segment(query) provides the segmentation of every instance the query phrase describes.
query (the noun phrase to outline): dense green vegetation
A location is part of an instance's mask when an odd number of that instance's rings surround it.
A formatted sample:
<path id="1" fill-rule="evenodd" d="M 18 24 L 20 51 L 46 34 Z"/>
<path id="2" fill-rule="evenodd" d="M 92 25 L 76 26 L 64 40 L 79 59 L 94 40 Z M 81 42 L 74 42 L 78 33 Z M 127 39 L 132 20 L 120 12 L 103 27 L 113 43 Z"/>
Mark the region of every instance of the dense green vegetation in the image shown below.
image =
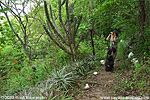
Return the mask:
<path id="1" fill-rule="evenodd" d="M 74 93 L 79 91 L 82 92 L 78 86 L 78 82 L 94 71 L 100 69 L 100 60 L 104 59 L 106 58 L 107 46 L 110 44 L 104 40 L 110 32 L 118 29 L 119 35 L 118 51 L 116 61 L 117 65 L 116 72 L 116 78 L 114 90 L 117 92 L 111 95 L 126 96 L 132 95 L 137 96 L 149 96 L 150 90 L 150 37 L 149 39 L 150 33 L 150 11 L 149 0 L 57 0 L 47 0 L 46 6 L 47 4 L 48 13 L 50 14 L 49 4 L 51 4 L 52 16 L 47 17 L 45 13 L 44 0 L 25 0 L 20 4 L 24 7 L 19 10 L 15 7 L 17 0 L 13 0 L 9 3 L 2 0 L 0 3 L 0 12 L 5 14 L 5 16 L 0 16 L 0 96 L 6 95 L 25 96 L 41 96 L 49 98 L 49 100 L 56 99 L 60 100 L 67 99 L 72 99 Z M 24 8 L 29 1 L 34 3 L 29 13 L 25 12 Z M 138 59 L 138 63 L 134 64 L 130 61 L 134 58 Z M 134 54 L 131 58 L 127 58 L 130 51 Z M 8 16 L 5 11 L 12 12 Z M 51 25 L 50 20 L 54 26 L 55 30 Z M 61 32 L 62 36 L 59 36 Z M 59 12 L 61 8 L 61 13 Z"/>

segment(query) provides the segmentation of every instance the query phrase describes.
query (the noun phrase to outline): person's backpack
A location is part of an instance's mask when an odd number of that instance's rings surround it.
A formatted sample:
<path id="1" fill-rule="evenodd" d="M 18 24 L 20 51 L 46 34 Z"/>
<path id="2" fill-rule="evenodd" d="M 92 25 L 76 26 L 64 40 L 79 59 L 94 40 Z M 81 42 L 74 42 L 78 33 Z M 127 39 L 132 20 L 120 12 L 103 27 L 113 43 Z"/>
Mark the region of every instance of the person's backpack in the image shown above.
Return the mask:
<path id="1" fill-rule="evenodd" d="M 105 71 L 112 71 L 114 67 L 112 66 L 114 65 L 113 56 L 112 55 L 108 57 L 107 57 L 105 65 Z"/>

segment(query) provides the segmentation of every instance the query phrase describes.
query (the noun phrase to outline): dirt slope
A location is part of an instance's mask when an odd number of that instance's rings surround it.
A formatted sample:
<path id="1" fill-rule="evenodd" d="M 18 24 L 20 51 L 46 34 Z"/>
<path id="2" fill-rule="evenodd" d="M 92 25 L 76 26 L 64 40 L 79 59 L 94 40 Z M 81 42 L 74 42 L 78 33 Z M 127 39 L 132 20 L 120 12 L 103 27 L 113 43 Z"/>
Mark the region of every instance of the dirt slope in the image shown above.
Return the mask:
<path id="1" fill-rule="evenodd" d="M 101 69 L 99 70 L 97 75 L 93 75 L 88 78 L 85 80 L 85 84 L 88 84 L 90 88 L 88 89 L 83 89 L 84 92 L 83 93 L 81 97 L 77 99 L 80 100 L 101 100 L 101 97 L 110 97 L 113 92 L 113 88 L 114 74 L 113 72 L 107 72 L 104 70 L 104 66 L 101 66 Z"/>

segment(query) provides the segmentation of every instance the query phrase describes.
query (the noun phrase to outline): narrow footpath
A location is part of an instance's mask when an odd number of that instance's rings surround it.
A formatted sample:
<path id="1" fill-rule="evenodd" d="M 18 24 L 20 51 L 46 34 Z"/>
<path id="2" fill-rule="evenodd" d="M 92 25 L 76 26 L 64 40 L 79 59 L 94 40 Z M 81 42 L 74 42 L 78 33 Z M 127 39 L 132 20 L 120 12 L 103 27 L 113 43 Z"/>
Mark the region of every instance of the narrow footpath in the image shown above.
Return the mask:
<path id="1" fill-rule="evenodd" d="M 102 100 L 103 97 L 107 97 L 109 98 L 115 91 L 113 91 L 114 89 L 113 84 L 114 78 L 115 80 L 114 75 L 114 73 L 112 72 L 107 72 L 105 71 L 105 67 L 103 66 L 102 65 L 100 69 L 97 74 L 98 75 L 93 75 L 86 79 L 85 80 L 85 84 L 88 84 L 89 86 L 89 88 L 87 89 L 83 89 L 84 92 L 83 93 L 81 97 L 77 99 L 80 100 Z M 110 99 L 106 99 L 108 100 Z"/>

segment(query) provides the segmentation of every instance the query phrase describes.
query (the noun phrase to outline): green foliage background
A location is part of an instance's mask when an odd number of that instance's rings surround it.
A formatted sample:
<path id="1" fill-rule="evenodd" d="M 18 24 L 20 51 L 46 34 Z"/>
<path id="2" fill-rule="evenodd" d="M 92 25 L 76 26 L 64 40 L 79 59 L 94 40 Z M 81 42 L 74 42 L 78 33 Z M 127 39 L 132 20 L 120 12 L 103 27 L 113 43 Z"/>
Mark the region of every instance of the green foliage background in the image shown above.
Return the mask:
<path id="1" fill-rule="evenodd" d="M 11 29 L 5 17 L 0 16 L 0 57 L 0 95 L 35 95 L 46 96 L 46 94 L 50 93 L 48 98 L 51 100 L 56 98 L 60 100 L 65 98 L 68 99 L 72 99 L 72 96 L 67 94 L 73 91 L 77 86 L 78 80 L 82 79 L 92 72 L 94 70 L 100 70 L 100 60 L 105 60 L 107 51 L 107 46 L 110 44 L 104 40 L 110 32 L 116 29 L 119 33 L 119 40 L 123 42 L 118 43 L 117 63 L 118 65 L 117 72 L 116 76 L 121 74 L 122 72 L 126 79 L 120 81 L 120 77 L 119 76 L 115 87 L 116 95 L 120 95 L 127 96 L 132 94 L 127 94 L 128 91 L 134 91 L 133 95 L 149 95 L 150 89 L 149 83 L 150 85 L 150 57 L 149 59 L 150 51 L 150 29 L 149 25 L 150 19 L 150 12 L 147 12 L 147 20 L 144 27 L 143 34 L 139 33 L 139 17 L 137 0 L 93 0 L 92 4 L 93 8 L 88 9 L 92 2 L 85 0 L 76 0 L 72 16 L 78 16 L 83 15 L 83 19 L 79 28 L 77 35 L 77 40 L 81 34 L 85 32 L 90 29 L 93 24 L 93 36 L 94 44 L 96 55 L 92 56 L 91 38 L 89 34 L 80 44 L 78 50 L 78 59 L 76 62 L 72 62 L 69 55 L 67 54 L 53 43 L 46 34 L 42 33 L 44 30 L 42 26 L 45 22 L 46 19 L 44 15 L 44 7 L 34 8 L 28 15 L 36 15 L 36 20 L 29 19 L 33 22 L 31 26 L 31 34 L 28 41 L 31 47 L 31 51 L 33 56 L 33 60 L 31 62 L 28 58 L 23 48 Z M 57 0 L 49 0 L 48 3 L 52 4 L 53 12 L 57 19 L 58 16 L 58 7 Z M 23 38 L 21 31 L 18 28 L 19 25 L 16 20 L 13 20 L 13 16 L 10 16 L 11 22 L 13 26 L 18 33 Z M 132 64 L 131 59 L 136 57 L 139 61 L 137 65 Z M 66 16 L 65 9 L 65 4 L 62 9 L 63 22 Z M 127 55 L 131 52 L 135 53 L 133 57 L 129 59 Z M 75 0 L 69 0 L 69 4 L 75 1 Z M 56 19 L 57 25 L 60 22 Z M 28 94 L 25 94 L 25 91 L 29 91 Z M 149 5 L 146 10 L 150 9 Z M 1 9 L 0 12 L 4 12 Z M 37 90 L 38 87 L 41 90 Z M 67 95 L 61 95 L 65 93 Z M 38 10 L 38 13 L 35 12 Z M 89 11 L 92 10 L 92 13 Z"/>

